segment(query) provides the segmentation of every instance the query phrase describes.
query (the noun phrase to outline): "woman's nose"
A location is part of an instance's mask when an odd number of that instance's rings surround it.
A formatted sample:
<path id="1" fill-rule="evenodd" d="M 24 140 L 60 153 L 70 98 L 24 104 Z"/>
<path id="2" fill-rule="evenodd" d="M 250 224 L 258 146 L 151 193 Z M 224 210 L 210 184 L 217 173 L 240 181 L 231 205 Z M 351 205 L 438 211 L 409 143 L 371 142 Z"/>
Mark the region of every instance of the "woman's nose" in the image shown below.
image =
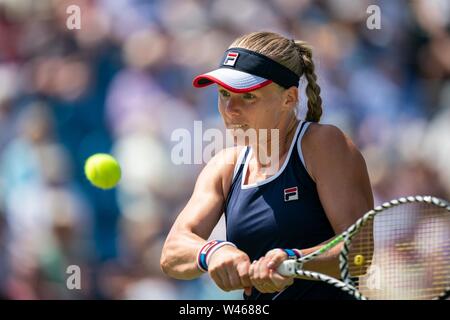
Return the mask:
<path id="1" fill-rule="evenodd" d="M 231 98 L 227 100 L 225 104 L 225 112 L 226 112 L 231 115 L 238 115 L 240 112 L 240 104 L 237 98 Z"/>

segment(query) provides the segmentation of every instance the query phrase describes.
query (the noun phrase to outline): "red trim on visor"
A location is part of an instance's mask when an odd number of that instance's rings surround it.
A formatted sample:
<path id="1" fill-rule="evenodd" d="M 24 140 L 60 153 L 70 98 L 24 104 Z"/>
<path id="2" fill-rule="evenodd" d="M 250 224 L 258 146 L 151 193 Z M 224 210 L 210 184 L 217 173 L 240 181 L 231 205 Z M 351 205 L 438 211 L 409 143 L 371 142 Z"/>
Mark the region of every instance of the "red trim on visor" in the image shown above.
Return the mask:
<path id="1" fill-rule="evenodd" d="M 261 88 L 270 84 L 274 81 L 270 80 L 267 80 L 259 84 L 246 88 L 240 89 L 231 87 L 231 86 L 216 78 L 209 75 L 200 75 L 196 77 L 195 77 L 193 81 L 193 85 L 198 88 L 205 87 L 210 85 L 214 83 L 216 83 L 222 86 L 228 90 L 235 93 L 243 93 L 253 91 L 257 89 Z M 201 80 L 205 80 L 205 79 L 211 81 L 200 84 L 199 81 Z"/>

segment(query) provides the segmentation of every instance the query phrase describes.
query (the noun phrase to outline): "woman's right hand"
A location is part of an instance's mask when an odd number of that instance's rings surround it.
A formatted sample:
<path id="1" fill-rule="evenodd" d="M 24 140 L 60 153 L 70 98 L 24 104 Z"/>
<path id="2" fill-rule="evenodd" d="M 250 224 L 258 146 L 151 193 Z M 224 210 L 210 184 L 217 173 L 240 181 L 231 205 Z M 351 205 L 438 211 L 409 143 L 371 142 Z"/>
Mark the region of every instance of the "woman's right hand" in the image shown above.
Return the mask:
<path id="1" fill-rule="evenodd" d="M 250 295 L 252 286 L 249 275 L 250 259 L 246 253 L 232 246 L 226 245 L 214 252 L 209 259 L 208 268 L 208 273 L 218 287 L 227 292 L 233 290 L 244 289 L 246 295 Z"/>

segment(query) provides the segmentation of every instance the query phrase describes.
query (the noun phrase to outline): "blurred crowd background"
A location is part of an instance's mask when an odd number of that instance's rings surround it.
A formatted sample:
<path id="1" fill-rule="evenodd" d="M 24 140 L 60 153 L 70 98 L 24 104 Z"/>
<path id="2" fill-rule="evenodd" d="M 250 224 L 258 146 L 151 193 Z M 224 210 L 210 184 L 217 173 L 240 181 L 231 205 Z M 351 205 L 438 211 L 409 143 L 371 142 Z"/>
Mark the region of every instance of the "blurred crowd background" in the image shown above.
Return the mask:
<path id="1" fill-rule="evenodd" d="M 401 195 L 428 194 L 450 199 L 450 0 L 377 1 L 359 0 L 245 0 L 69 0 L 0 0 L 0 297 L 10 299 L 241 299 L 241 292 L 222 293 L 206 275 L 194 281 L 179 281 L 167 278 L 159 269 L 160 248 L 171 225 L 190 195 L 201 165 L 176 165 L 171 162 L 171 151 L 175 144 L 171 139 L 172 130 L 182 127 L 192 132 L 195 120 L 203 120 L 203 128 L 223 128 L 216 108 L 216 88 L 194 89 L 191 84 L 194 76 L 216 67 L 224 51 L 236 36 L 264 29 L 307 41 L 313 46 L 318 76 L 324 102 L 323 123 L 335 124 L 351 137 L 365 155 L 377 204 Z M 86 158 L 97 151 L 115 154 L 122 166 L 124 176 L 118 188 L 108 191 L 96 190 L 84 177 L 83 166 Z M 369 30 L 366 25 L 367 6 L 377 4 L 381 10 L 381 30 Z M 74 4 L 81 8 L 81 30 L 68 30 L 66 8 Z M 78 265 L 81 269 L 81 290 L 67 290 L 68 265 Z M 222 220 L 212 237 L 220 237 L 224 233 Z M 300 115 L 305 113 L 305 98 L 301 96 Z"/>

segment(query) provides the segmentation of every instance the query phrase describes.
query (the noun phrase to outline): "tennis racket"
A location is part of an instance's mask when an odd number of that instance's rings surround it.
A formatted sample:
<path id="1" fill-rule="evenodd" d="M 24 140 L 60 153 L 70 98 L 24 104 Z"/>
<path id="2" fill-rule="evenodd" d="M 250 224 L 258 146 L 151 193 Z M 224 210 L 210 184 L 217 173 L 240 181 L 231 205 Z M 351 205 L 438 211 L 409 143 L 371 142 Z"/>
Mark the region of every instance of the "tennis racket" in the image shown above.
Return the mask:
<path id="1" fill-rule="evenodd" d="M 346 292 L 359 300 L 373 299 L 378 300 L 396 300 L 405 299 L 410 300 L 447 299 L 450 295 L 450 204 L 446 201 L 432 196 L 410 196 L 392 200 L 381 205 L 368 212 L 345 231 L 317 250 L 297 260 L 286 260 L 279 266 L 278 271 L 281 275 L 294 277 L 299 276 L 326 282 Z M 302 269 L 302 264 L 316 258 L 342 242 L 342 247 L 339 257 L 342 281 L 323 274 Z"/>

